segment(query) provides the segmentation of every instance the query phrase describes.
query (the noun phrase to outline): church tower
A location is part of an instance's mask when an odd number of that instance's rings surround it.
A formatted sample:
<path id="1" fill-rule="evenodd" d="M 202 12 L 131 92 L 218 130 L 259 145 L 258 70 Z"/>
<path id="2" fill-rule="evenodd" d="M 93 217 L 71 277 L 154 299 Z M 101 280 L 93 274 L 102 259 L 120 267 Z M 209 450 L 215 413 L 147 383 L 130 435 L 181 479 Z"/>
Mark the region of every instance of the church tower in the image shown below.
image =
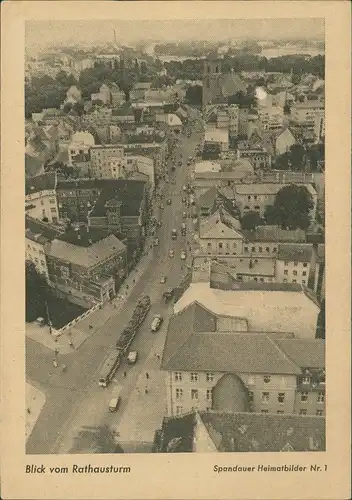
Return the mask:
<path id="1" fill-rule="evenodd" d="M 203 88 L 203 106 L 204 108 L 208 105 L 213 103 L 222 98 L 223 73 L 222 72 L 222 60 L 211 56 L 208 56 L 204 61 Z"/>

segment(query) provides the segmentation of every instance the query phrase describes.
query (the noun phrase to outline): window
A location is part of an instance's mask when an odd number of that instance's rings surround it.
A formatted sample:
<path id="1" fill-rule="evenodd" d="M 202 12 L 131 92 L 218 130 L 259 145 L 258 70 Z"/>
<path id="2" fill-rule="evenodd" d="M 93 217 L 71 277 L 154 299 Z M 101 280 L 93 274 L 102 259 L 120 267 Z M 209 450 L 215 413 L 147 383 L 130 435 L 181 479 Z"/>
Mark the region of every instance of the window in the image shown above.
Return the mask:
<path id="1" fill-rule="evenodd" d="M 248 195 L 248 201 L 251 200 L 251 195 Z"/>
<path id="2" fill-rule="evenodd" d="M 256 248 L 254 247 L 252 247 L 252 252 L 254 252 L 255 254 Z"/>
<path id="3" fill-rule="evenodd" d="M 264 282 L 264 278 L 261 277 L 260 280 L 260 282 Z"/>
<path id="4" fill-rule="evenodd" d="M 278 393 L 278 402 L 280 403 L 284 403 L 285 399 L 285 393 Z"/>
<path id="5" fill-rule="evenodd" d="M 207 389 L 206 392 L 206 398 L 207 400 L 211 400 L 212 398 L 212 389 Z"/>
<path id="6" fill-rule="evenodd" d="M 260 210 L 260 206 L 256 205 L 254 207 L 255 210 Z"/>
<path id="7" fill-rule="evenodd" d="M 213 373 L 206 373 L 206 378 L 207 382 L 212 382 L 214 377 L 213 378 Z"/>
<path id="8" fill-rule="evenodd" d="M 191 389 L 191 399 L 194 400 L 198 400 L 198 390 L 196 389 Z"/>
<path id="9" fill-rule="evenodd" d="M 284 414 L 284 410 L 277 410 L 277 414 Z"/>
<path id="10" fill-rule="evenodd" d="M 211 242 L 208 242 L 207 245 L 209 249 L 212 245 Z"/>
<path id="11" fill-rule="evenodd" d="M 269 413 L 269 410 L 267 409 L 262 409 L 261 412 L 262 413 L 264 414 Z"/>
<path id="12" fill-rule="evenodd" d="M 300 415 L 306 415 L 307 413 L 307 409 L 300 409 L 299 414 Z"/>
<path id="13" fill-rule="evenodd" d="M 270 248 L 268 247 L 266 247 L 266 252 L 270 252 Z"/>
<path id="14" fill-rule="evenodd" d="M 256 277 L 254 277 L 254 282 L 257 282 L 258 280 L 258 278 Z"/>
<path id="15" fill-rule="evenodd" d="M 323 410 L 319 409 L 317 410 L 316 411 L 316 416 L 323 416 Z"/>
<path id="16" fill-rule="evenodd" d="M 182 381 L 182 373 L 180 372 L 175 372 L 174 377 L 176 382 L 177 381 Z"/>
<path id="17" fill-rule="evenodd" d="M 284 275 L 288 276 L 286 275 L 288 275 L 288 270 L 284 270 Z"/>
<path id="18" fill-rule="evenodd" d="M 270 383 L 271 379 L 272 378 L 268 375 L 265 375 L 263 378 L 264 383 Z"/>
<path id="19" fill-rule="evenodd" d="M 294 277 L 295 276 L 297 276 L 297 272 L 295 269 L 293 272 Z"/>
<path id="20" fill-rule="evenodd" d="M 293 278 L 292 283 L 297 283 L 297 281 L 298 280 L 294 279 Z"/>
<path id="21" fill-rule="evenodd" d="M 183 395 L 183 389 L 179 388 L 176 388 L 176 399 L 181 399 Z"/>
<path id="22" fill-rule="evenodd" d="M 191 380 L 191 382 L 197 382 L 198 380 L 198 373 L 192 373 L 190 374 Z"/>
<path id="23" fill-rule="evenodd" d="M 49 200 L 50 204 L 55 204 L 55 199 L 51 199 Z"/>
<path id="24" fill-rule="evenodd" d="M 264 403 L 268 403 L 269 401 L 269 392 L 263 392 L 262 395 L 262 402 Z"/>
<path id="25" fill-rule="evenodd" d="M 263 250 L 262 247 L 259 247 L 259 253 L 262 253 Z"/>
<path id="26" fill-rule="evenodd" d="M 44 200 L 41 200 L 41 205 L 44 205 Z"/>
<path id="27" fill-rule="evenodd" d="M 254 200 L 257 200 L 257 195 L 255 195 L 254 198 Z"/>
<path id="28" fill-rule="evenodd" d="M 221 242 L 219 242 L 219 249 L 222 249 L 223 247 L 223 243 Z"/>
<path id="29" fill-rule="evenodd" d="M 310 376 L 306 376 L 308 375 L 302 377 L 302 383 L 305 384 L 309 384 L 311 380 Z"/>
<path id="30" fill-rule="evenodd" d="M 309 392 L 305 391 L 301 393 L 301 402 L 307 402 L 308 400 L 308 393 Z"/>
<path id="31" fill-rule="evenodd" d="M 284 261 L 284 265 L 287 266 L 288 266 L 289 262 L 288 261 Z"/>
<path id="32" fill-rule="evenodd" d="M 248 400 L 249 402 L 253 402 L 254 398 L 254 394 L 253 391 L 249 391 L 248 394 Z"/>
<path id="33" fill-rule="evenodd" d="M 181 415 L 183 412 L 183 407 L 181 406 L 177 406 L 176 409 L 176 415 Z"/>
<path id="34" fill-rule="evenodd" d="M 303 264 L 303 267 L 307 267 L 308 265 L 307 261 L 306 263 L 305 261 Z"/>
<path id="35" fill-rule="evenodd" d="M 272 253 L 276 253 L 277 251 L 277 247 L 274 247 L 272 251 L 274 252 Z"/>
<path id="36" fill-rule="evenodd" d="M 320 403 L 324 403 L 325 399 L 325 394 L 324 392 L 320 392 L 318 393 L 317 402 Z"/>
<path id="37" fill-rule="evenodd" d="M 46 265 L 44 264 L 46 263 L 42 260 L 40 261 L 42 266 Z"/>
<path id="38" fill-rule="evenodd" d="M 306 281 L 304 280 L 302 280 L 302 284 L 305 285 L 306 283 Z"/>
<path id="39" fill-rule="evenodd" d="M 247 253 L 248 253 L 248 249 L 249 250 L 247 246 L 245 247 L 244 248 L 244 252 Z"/>
<path id="40" fill-rule="evenodd" d="M 293 265 L 296 266 L 298 266 L 298 262 L 296 260 Z"/>
<path id="41" fill-rule="evenodd" d="M 304 270 L 302 273 L 302 276 L 306 276 L 307 274 L 306 270 L 305 272 Z"/>
<path id="42" fill-rule="evenodd" d="M 283 283 L 287 283 L 287 279 L 283 279 Z"/>
<path id="43" fill-rule="evenodd" d="M 51 213 L 54 214 L 56 213 L 56 209 L 53 207 L 51 208 L 50 209 Z"/>

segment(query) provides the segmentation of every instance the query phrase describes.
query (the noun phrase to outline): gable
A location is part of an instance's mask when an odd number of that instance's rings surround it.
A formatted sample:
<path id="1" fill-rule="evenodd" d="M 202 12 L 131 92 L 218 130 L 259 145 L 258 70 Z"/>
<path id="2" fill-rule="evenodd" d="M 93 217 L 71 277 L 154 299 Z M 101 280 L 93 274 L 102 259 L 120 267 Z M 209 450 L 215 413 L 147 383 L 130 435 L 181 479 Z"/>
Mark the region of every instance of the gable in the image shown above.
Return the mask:
<path id="1" fill-rule="evenodd" d="M 280 451 L 283 452 L 293 452 L 295 451 L 291 444 L 288 441 Z"/>

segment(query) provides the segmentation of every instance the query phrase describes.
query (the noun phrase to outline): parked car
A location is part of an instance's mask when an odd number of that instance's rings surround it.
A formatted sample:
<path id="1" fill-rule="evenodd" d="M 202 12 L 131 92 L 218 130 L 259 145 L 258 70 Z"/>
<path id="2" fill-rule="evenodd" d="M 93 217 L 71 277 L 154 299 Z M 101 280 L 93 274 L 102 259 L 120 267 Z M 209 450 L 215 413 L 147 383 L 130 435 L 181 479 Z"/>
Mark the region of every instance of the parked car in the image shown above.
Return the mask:
<path id="1" fill-rule="evenodd" d="M 182 166 L 183 163 L 181 159 L 178 163 L 178 166 Z"/>
<path id="2" fill-rule="evenodd" d="M 163 317 L 160 315 L 155 315 L 155 316 L 151 324 L 151 331 L 154 332 L 158 331 L 159 330 L 161 326 L 163 321 Z"/>
<path id="3" fill-rule="evenodd" d="M 127 363 L 130 364 L 135 364 L 137 360 L 138 356 L 138 352 L 136 351 L 130 351 L 127 357 Z"/>
<path id="4" fill-rule="evenodd" d="M 168 205 L 171 205 L 172 204 L 172 200 L 170 199 L 168 199 L 167 202 Z"/>
<path id="5" fill-rule="evenodd" d="M 172 258 L 174 257 L 174 252 L 175 251 L 171 250 L 169 252 L 169 257 Z"/>
<path id="6" fill-rule="evenodd" d="M 166 283 L 167 279 L 167 277 L 166 276 L 162 276 L 160 280 L 161 285 L 162 284 Z"/>
<path id="7" fill-rule="evenodd" d="M 187 252 L 183 251 L 181 253 L 181 260 L 185 260 L 186 258 L 186 253 Z"/>
<path id="8" fill-rule="evenodd" d="M 154 246 L 158 246 L 159 244 L 159 240 L 160 239 L 156 238 L 154 240 Z"/>
<path id="9" fill-rule="evenodd" d="M 185 212 L 184 211 L 182 215 L 185 220 L 187 217 L 187 213 Z"/>
<path id="10" fill-rule="evenodd" d="M 187 202 L 187 198 L 186 197 L 182 197 L 182 203 L 186 203 Z"/>

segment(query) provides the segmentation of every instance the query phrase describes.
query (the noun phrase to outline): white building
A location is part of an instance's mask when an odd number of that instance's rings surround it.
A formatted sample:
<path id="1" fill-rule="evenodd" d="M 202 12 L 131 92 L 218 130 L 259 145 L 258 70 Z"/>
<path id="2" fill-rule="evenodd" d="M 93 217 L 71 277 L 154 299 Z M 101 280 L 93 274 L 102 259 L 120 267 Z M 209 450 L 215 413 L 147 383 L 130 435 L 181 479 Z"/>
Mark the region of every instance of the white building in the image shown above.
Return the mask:
<path id="1" fill-rule="evenodd" d="M 48 272 L 45 251 L 53 240 L 59 236 L 60 232 L 55 228 L 49 224 L 41 222 L 31 217 L 26 216 L 25 223 L 25 259 L 33 262 L 38 273 L 44 276 L 48 280 Z"/>
<path id="2" fill-rule="evenodd" d="M 89 153 L 92 146 L 94 146 L 95 142 L 93 135 L 87 132 L 80 131 L 73 134 L 71 141 L 68 147 L 68 153 L 69 165 L 72 165 L 76 162 L 84 162 L 89 161 L 90 157 Z"/>
<path id="3" fill-rule="evenodd" d="M 56 195 L 56 190 L 57 178 L 55 173 L 51 172 L 26 179 L 25 210 L 27 215 L 35 219 L 41 220 L 46 219 L 50 222 L 56 222 L 58 219 L 58 211 Z"/>

